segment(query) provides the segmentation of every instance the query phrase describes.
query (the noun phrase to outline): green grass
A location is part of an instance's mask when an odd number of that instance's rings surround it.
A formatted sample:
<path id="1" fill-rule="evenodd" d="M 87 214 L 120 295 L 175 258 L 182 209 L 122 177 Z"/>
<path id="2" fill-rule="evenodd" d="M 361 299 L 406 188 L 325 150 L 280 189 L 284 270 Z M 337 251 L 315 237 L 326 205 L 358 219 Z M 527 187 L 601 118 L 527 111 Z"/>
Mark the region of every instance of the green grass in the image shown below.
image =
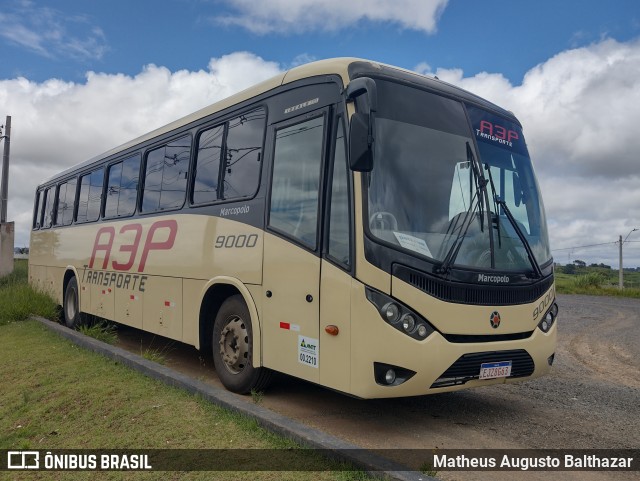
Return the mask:
<path id="1" fill-rule="evenodd" d="M 106 358 L 82 349 L 57 336 L 34 320 L 0 326 L 0 365 L 11 367 L 0 370 L 3 400 L 0 404 L 0 449 L 203 449 L 234 448 L 295 449 L 299 447 L 293 442 L 259 427 L 255 420 L 224 410 L 204 400 L 158 382 Z M 205 473 L 137 473 L 146 479 L 286 479 L 299 480 L 314 479 L 329 480 L 334 479 L 353 480 L 370 478 L 358 471 L 272 472 L 234 472 Z M 82 473 L 29 473 L 37 478 L 39 474 L 47 479 L 80 479 Z M 341 465 L 327 461 L 311 460 L 313 467 L 320 463 L 328 469 L 341 469 Z M 103 479 L 123 479 L 124 474 L 115 473 L 98 473 Z"/>
<path id="2" fill-rule="evenodd" d="M 90 325 L 81 325 L 77 330 L 85 335 L 87 335 L 101 341 L 112 345 L 116 344 L 118 340 L 117 329 L 116 325 L 104 320 Z"/>
<path id="3" fill-rule="evenodd" d="M 31 315 L 35 314 L 49 319 L 58 320 L 58 309 L 55 301 L 48 295 L 42 292 L 37 291 L 28 285 L 28 267 L 27 260 L 16 260 L 13 273 L 0 279 L 0 326 L 13 322 L 25 320 Z"/>
<path id="4" fill-rule="evenodd" d="M 255 420 L 220 408 L 205 400 L 159 382 L 104 357 L 85 350 L 51 332 L 36 321 L 26 319 L 32 313 L 55 320 L 58 306 L 48 296 L 34 291 L 27 284 L 26 261 L 17 261 L 14 273 L 0 280 L 0 394 L 0 449 L 230 449 L 283 449 L 287 452 L 301 448 L 293 442 L 261 428 Z M 38 472 L 20 473 L 19 479 L 73 480 L 90 479 L 124 480 L 129 478 L 151 480 L 214 479 L 305 480 L 309 479 L 353 481 L 371 479 L 364 473 L 325 459 L 310 451 L 300 451 L 308 454 L 309 465 L 318 471 L 260 472 L 235 471 L 213 472 L 149 472 L 145 473 L 117 472 Z M 86 333 L 103 340 L 114 334 L 109 324 L 83 328 Z M 148 355 L 156 358 L 162 354 L 148 347 Z"/>
<path id="5" fill-rule="evenodd" d="M 625 289 L 621 290 L 618 287 L 618 270 L 613 270 L 594 267 L 577 268 L 575 274 L 564 274 L 560 269 L 556 269 L 555 275 L 556 287 L 558 293 L 565 294 L 578 294 L 640 298 L 640 287 L 633 286 L 640 286 L 640 273 L 636 272 L 624 272 Z"/>
<path id="6" fill-rule="evenodd" d="M 155 339 L 155 335 L 151 340 L 150 345 L 143 349 L 142 340 L 141 341 L 140 351 L 140 355 L 146 359 L 153 362 L 164 365 L 166 363 L 168 355 L 172 350 L 173 342 L 163 345 L 160 347 L 153 347 L 153 343 Z"/>

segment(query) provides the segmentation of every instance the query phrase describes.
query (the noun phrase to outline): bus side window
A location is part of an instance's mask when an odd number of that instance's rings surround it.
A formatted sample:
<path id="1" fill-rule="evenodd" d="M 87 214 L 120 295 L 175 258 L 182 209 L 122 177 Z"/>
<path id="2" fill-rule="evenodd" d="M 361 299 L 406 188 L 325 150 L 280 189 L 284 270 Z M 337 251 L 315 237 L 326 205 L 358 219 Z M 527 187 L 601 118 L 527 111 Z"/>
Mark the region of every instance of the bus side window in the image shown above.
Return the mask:
<path id="1" fill-rule="evenodd" d="M 58 186 L 57 193 L 57 203 L 56 201 L 57 209 L 54 225 L 57 226 L 63 225 L 63 221 L 64 213 L 67 209 L 66 199 L 67 183 L 63 183 Z"/>
<path id="2" fill-rule="evenodd" d="M 149 152 L 146 157 L 145 177 L 142 204 L 142 212 L 152 212 L 180 208 L 184 203 L 187 181 L 187 177 L 191 148 L 191 137 L 187 135 Z"/>
<path id="3" fill-rule="evenodd" d="M 195 177 L 193 189 L 193 203 L 198 204 L 212 202 L 217 200 L 218 182 L 222 145 L 224 134 L 224 124 L 204 131 L 198 136 L 198 145 Z"/>
<path id="4" fill-rule="evenodd" d="M 269 225 L 314 249 L 317 244 L 318 201 L 320 177 L 320 168 L 322 161 L 324 130 L 324 115 L 310 120 L 277 130 L 276 134 L 271 199 Z"/>
<path id="5" fill-rule="evenodd" d="M 103 176 L 104 170 L 102 168 L 81 177 L 80 182 L 80 191 L 78 200 L 78 204 L 76 222 L 83 222 L 96 221 L 99 217 L 101 200 L 102 196 Z"/>
<path id="6" fill-rule="evenodd" d="M 226 139 L 225 162 L 223 176 L 222 199 L 228 199 L 240 197 L 249 197 L 255 194 L 258 188 L 260 173 L 262 146 L 266 117 L 265 110 L 259 109 L 242 115 L 231 120 L 228 124 L 228 131 Z"/>
<path id="7" fill-rule="evenodd" d="M 130 215 L 135 211 L 139 173 L 139 166 L 140 158 L 137 154 L 109 167 L 108 181 L 105 205 L 105 217 L 120 217 Z"/>
<path id="8" fill-rule="evenodd" d="M 77 179 L 74 178 L 60 185 L 58 189 L 57 210 L 55 225 L 58 226 L 64 225 L 64 226 L 72 224 L 73 214 L 75 206 L 75 196 Z"/>
<path id="9" fill-rule="evenodd" d="M 42 192 L 43 191 L 37 191 L 36 193 L 36 197 L 35 201 L 33 219 L 32 227 L 35 231 L 36 230 L 40 228 L 40 200 Z"/>
<path id="10" fill-rule="evenodd" d="M 346 148 L 342 116 L 340 116 L 337 127 L 334 160 L 331 184 L 329 211 L 328 255 L 337 262 L 347 267 L 351 266 L 350 251 L 350 211 L 349 188 L 349 172 L 346 159 Z"/>
<path id="11" fill-rule="evenodd" d="M 50 188 L 46 189 L 45 193 L 43 210 L 42 219 L 42 228 L 50 228 L 52 225 L 54 213 L 53 209 L 54 207 L 54 200 L 55 186 Z"/>

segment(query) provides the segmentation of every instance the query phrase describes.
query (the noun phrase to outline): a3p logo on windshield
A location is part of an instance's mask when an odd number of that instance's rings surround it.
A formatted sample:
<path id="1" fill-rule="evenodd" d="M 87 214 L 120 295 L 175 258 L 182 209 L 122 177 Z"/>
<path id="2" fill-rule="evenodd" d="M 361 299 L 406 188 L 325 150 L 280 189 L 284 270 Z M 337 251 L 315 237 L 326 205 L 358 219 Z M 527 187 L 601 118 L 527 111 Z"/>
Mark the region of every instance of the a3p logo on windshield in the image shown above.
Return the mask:
<path id="1" fill-rule="evenodd" d="M 8 451 L 7 456 L 7 469 L 12 470 L 20 470 L 39 469 L 40 465 L 39 461 L 40 453 L 37 451 Z"/>

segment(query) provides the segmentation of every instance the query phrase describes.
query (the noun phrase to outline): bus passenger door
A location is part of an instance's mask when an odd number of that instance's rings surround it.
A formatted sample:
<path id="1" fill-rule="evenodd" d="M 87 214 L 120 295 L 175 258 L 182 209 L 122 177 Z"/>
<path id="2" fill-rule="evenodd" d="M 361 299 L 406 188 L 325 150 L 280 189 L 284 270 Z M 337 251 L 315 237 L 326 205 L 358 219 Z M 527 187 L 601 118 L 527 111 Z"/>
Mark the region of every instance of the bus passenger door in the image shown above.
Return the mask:
<path id="1" fill-rule="evenodd" d="M 328 109 L 324 108 L 272 126 L 268 131 L 274 141 L 273 152 L 271 191 L 268 212 L 268 221 L 264 239 L 263 282 L 263 363 L 267 367 L 314 382 L 319 382 L 319 367 L 323 361 L 319 358 L 320 266 L 320 199 L 321 175 L 327 142 L 325 133 L 328 121 Z"/>
<path id="2" fill-rule="evenodd" d="M 353 262 L 352 248 L 353 242 L 351 187 L 351 172 L 347 164 L 346 146 L 343 121 L 341 115 L 334 124 L 332 148 L 334 152 L 327 168 L 326 197 L 323 226 L 324 230 L 323 254 L 321 270 L 320 337 L 320 383 L 324 385 L 343 392 L 351 392 L 351 302 Z"/>

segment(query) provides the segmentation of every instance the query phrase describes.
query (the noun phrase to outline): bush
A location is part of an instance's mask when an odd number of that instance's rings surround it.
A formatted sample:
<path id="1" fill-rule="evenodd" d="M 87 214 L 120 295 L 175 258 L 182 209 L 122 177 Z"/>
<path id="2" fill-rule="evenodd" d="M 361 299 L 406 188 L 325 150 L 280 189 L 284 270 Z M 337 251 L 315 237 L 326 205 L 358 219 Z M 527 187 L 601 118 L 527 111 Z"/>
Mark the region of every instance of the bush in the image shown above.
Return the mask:
<path id="1" fill-rule="evenodd" d="M 47 294 L 36 290 L 28 284 L 27 267 L 27 261 L 16 261 L 14 267 L 14 271 L 8 275 L 0 278 L 0 326 L 16 321 L 21 321 L 26 319 L 32 315 L 37 315 L 55 321 L 58 319 L 58 314 L 57 303 Z"/>
<path id="2" fill-rule="evenodd" d="M 589 274 L 581 275 L 572 280 L 575 287 L 580 288 L 599 288 L 607 281 L 607 277 L 603 274 L 599 272 L 590 272 Z"/>

